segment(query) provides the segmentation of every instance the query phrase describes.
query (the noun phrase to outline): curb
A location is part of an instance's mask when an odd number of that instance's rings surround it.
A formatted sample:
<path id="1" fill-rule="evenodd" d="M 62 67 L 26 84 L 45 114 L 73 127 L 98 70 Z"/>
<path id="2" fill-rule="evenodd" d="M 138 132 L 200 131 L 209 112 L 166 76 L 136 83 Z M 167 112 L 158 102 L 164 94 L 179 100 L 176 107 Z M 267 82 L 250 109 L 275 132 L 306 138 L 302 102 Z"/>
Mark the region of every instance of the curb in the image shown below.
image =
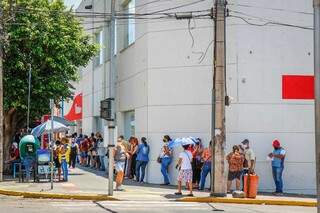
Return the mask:
<path id="1" fill-rule="evenodd" d="M 10 196 L 20 196 L 26 198 L 36 198 L 55 199 L 63 199 L 82 200 L 102 201 L 117 201 L 119 200 L 115 198 L 107 195 L 99 194 L 59 194 L 51 193 L 33 192 L 29 192 L 15 191 L 0 189 L 0 194 Z"/>
<path id="2" fill-rule="evenodd" d="M 286 200 L 282 200 L 262 199 L 250 199 L 246 198 L 242 199 L 238 198 L 225 198 L 205 197 L 200 198 L 198 197 L 193 197 L 187 198 L 188 197 L 184 198 L 177 199 L 177 201 L 182 202 L 189 202 L 210 203 L 224 203 L 239 204 L 243 204 L 264 205 L 274 205 L 295 206 L 314 207 L 318 206 L 316 201 L 302 201 Z"/>

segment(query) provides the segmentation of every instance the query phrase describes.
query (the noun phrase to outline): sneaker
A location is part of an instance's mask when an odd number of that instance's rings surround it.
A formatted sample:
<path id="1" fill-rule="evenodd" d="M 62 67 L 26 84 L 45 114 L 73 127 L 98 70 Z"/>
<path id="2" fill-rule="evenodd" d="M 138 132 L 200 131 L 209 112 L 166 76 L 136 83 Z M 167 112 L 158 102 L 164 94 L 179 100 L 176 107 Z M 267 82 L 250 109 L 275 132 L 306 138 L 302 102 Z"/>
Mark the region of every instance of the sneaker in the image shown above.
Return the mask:
<path id="1" fill-rule="evenodd" d="M 169 183 L 162 183 L 164 184 L 160 184 L 160 186 L 166 186 L 171 184 Z"/>
<path id="2" fill-rule="evenodd" d="M 182 193 L 180 192 L 176 192 L 175 195 L 180 196 L 182 196 Z"/>
<path id="3" fill-rule="evenodd" d="M 193 197 L 194 195 L 191 193 L 186 196 L 190 197 Z"/>

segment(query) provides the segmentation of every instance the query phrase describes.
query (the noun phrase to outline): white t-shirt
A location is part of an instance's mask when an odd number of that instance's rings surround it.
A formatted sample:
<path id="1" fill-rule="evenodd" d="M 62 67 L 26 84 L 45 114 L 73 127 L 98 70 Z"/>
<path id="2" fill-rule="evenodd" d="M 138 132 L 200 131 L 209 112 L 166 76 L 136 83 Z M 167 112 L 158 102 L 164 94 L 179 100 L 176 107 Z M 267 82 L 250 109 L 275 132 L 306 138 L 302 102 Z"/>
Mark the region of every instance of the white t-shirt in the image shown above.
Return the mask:
<path id="1" fill-rule="evenodd" d="M 185 152 L 181 152 L 179 155 L 179 159 L 180 158 L 182 159 L 181 166 L 181 170 L 187 170 L 192 169 L 191 160 L 192 162 L 192 153 L 189 151 L 183 151 Z"/>
<path id="2" fill-rule="evenodd" d="M 244 152 L 245 158 L 246 159 L 248 163 L 248 166 L 250 169 L 251 165 L 251 160 L 255 160 L 254 161 L 256 160 L 255 154 L 251 148 L 247 149 L 246 148 Z"/>

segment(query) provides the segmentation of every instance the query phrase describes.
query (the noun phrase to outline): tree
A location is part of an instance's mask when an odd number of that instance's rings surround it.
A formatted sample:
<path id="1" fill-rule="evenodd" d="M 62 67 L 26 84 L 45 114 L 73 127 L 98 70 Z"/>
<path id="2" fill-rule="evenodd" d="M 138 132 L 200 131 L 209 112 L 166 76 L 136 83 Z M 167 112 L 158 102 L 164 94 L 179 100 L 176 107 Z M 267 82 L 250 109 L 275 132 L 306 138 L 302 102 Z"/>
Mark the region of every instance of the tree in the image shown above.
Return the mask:
<path id="1" fill-rule="evenodd" d="M 94 56 L 97 50 L 96 44 L 92 44 L 90 37 L 85 32 L 81 25 L 80 21 L 71 11 L 67 11 L 62 0 L 48 1 L 50 0 L 16 0 L 14 4 L 9 0 L 2 0 L 5 17 L 5 24 L 4 28 L 6 37 L 4 47 L 4 127 L 4 159 L 8 159 L 9 155 L 8 151 L 10 147 L 10 143 L 15 131 L 26 126 L 28 83 L 28 64 L 31 64 L 32 70 L 32 86 L 30 114 L 30 120 L 40 119 L 42 115 L 50 112 L 49 105 L 49 99 L 59 100 L 69 98 L 73 95 L 69 82 L 78 80 L 78 68 L 87 64 L 90 59 Z"/>

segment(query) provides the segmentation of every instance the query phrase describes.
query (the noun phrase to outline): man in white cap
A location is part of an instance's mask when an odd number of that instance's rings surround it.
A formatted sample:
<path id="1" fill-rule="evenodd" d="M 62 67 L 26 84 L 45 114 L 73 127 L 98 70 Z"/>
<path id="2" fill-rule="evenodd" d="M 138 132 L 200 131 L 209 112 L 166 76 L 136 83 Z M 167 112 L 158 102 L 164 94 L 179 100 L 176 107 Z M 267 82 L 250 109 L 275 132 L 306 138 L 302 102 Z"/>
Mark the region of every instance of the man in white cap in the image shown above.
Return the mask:
<path id="1" fill-rule="evenodd" d="M 246 140 L 243 140 L 241 146 L 240 146 L 243 152 L 245 159 L 243 168 L 242 173 L 242 186 L 244 186 L 244 175 L 249 174 L 253 174 L 254 172 L 256 159 L 254 151 L 250 148 L 249 144 L 249 140 L 248 139 L 244 139 Z"/>

